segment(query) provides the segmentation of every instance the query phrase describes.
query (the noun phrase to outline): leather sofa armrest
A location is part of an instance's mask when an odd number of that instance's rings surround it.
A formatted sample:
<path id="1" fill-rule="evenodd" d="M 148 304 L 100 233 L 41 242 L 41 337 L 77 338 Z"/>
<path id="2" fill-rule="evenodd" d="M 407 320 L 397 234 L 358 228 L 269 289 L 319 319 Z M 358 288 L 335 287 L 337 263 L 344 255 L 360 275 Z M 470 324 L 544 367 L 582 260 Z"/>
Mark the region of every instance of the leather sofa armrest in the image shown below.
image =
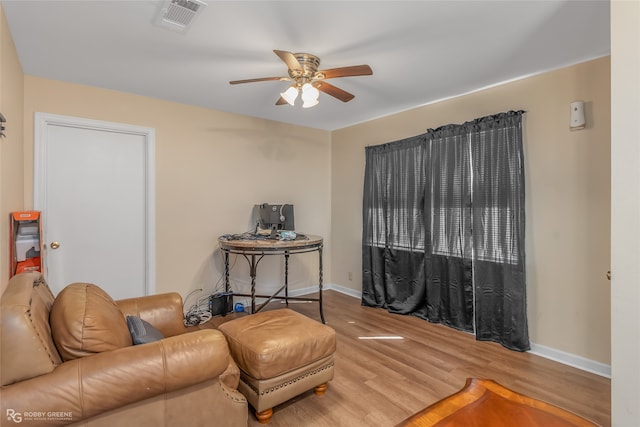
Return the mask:
<path id="1" fill-rule="evenodd" d="M 65 362 L 50 373 L 4 387 L 0 391 L 1 410 L 3 415 L 9 410 L 13 413 L 66 413 L 71 415 L 71 419 L 51 419 L 30 425 L 51 425 L 75 422 L 136 402 L 205 381 L 229 375 L 229 366 L 232 362 L 225 337 L 218 331 L 206 330 L 168 338 L 148 344 L 123 348 Z"/>
<path id="2" fill-rule="evenodd" d="M 138 316 L 151 324 L 156 328 L 162 332 L 165 337 L 168 337 L 182 334 L 186 332 L 184 322 L 183 305 L 183 301 L 181 297 L 178 293 L 173 292 L 134 298 L 126 299 L 115 301 L 125 316 L 128 315 Z"/>

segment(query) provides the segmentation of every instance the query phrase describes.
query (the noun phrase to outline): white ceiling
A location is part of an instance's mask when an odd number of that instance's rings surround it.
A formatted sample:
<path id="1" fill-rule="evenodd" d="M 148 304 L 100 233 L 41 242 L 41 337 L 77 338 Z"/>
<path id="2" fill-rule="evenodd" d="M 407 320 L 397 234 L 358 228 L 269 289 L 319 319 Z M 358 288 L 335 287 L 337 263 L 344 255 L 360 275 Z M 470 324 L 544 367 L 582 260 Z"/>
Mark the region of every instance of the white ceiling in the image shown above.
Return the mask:
<path id="1" fill-rule="evenodd" d="M 610 54 L 609 27 L 609 1 L 544 0 L 528 1 L 207 1 L 208 5 L 184 35 L 153 24 L 162 1 L 59 1 L 1 0 L 23 70 L 26 74 L 128 92 L 188 104 L 327 130 L 333 130 L 534 74 Z M 355 95 L 352 101 L 345 103 L 322 93 L 319 106 L 308 109 L 286 105 L 276 107 L 275 102 L 290 83 L 274 81 L 229 86 L 229 80 L 286 75 L 286 65 L 273 53 L 273 49 L 310 53 L 321 57 L 321 69 L 364 64 L 371 65 L 374 75 L 333 79 L 331 83 Z"/>

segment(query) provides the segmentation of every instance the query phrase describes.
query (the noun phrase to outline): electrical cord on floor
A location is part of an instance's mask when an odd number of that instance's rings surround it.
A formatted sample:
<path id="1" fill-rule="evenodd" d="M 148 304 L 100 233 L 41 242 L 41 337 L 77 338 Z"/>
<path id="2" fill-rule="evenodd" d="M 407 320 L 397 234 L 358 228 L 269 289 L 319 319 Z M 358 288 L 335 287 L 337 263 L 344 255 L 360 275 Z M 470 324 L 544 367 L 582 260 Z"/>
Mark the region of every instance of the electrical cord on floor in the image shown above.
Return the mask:
<path id="1" fill-rule="evenodd" d="M 185 310 L 186 305 L 189 300 L 190 297 L 197 292 L 201 292 L 202 288 L 198 289 L 196 289 L 190 292 L 184 300 L 183 305 L 183 321 L 186 327 L 187 326 L 194 326 L 198 324 L 196 321 L 197 320 L 194 316 L 194 314 L 192 311 L 193 307 L 186 311 Z"/>
<path id="2" fill-rule="evenodd" d="M 207 321 L 211 318 L 211 314 L 209 310 L 208 301 L 209 297 L 207 296 L 198 298 L 198 299 L 185 313 L 184 309 L 191 296 L 198 292 L 202 292 L 202 288 L 191 291 L 187 296 L 184 301 L 183 307 L 184 321 L 185 326 L 195 326 L 203 323 Z"/>
<path id="3" fill-rule="evenodd" d="M 195 293 L 204 291 L 200 288 L 190 292 L 184 300 L 183 308 L 184 322 L 185 326 L 196 326 L 204 323 L 208 321 L 212 318 L 212 315 L 209 303 L 211 295 L 200 296 L 195 303 L 191 305 L 189 309 L 185 311 L 185 307 L 186 307 L 190 297 L 192 297 Z M 219 278 L 214 286 L 214 294 L 223 290 L 223 286 L 224 272 Z M 232 263 L 229 267 L 229 273 L 233 270 L 237 260 L 237 255 L 235 255 Z"/>
<path id="4" fill-rule="evenodd" d="M 204 323 L 211 319 L 212 315 L 210 311 L 209 304 L 209 295 L 198 298 L 195 304 L 191 306 L 185 314 L 184 318 L 184 322 L 185 326 L 196 326 Z"/>

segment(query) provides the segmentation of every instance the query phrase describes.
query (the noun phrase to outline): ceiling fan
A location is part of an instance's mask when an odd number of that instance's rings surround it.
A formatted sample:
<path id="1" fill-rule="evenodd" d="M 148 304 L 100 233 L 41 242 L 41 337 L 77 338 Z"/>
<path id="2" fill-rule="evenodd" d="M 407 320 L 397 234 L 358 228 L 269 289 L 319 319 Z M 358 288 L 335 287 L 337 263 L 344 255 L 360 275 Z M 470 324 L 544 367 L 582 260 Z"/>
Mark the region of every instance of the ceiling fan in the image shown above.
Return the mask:
<path id="1" fill-rule="evenodd" d="M 317 105 L 320 91 L 332 96 L 344 102 L 352 101 L 354 95 L 325 81 L 327 79 L 355 76 L 372 75 L 372 70 L 369 65 L 361 65 L 319 70 L 320 60 L 317 56 L 306 53 L 293 53 L 274 49 L 274 53 L 288 66 L 288 76 L 259 78 L 229 81 L 231 85 L 265 81 L 292 81 L 291 86 L 286 91 L 281 93 L 276 105 L 294 104 L 300 91 L 304 109 Z"/>

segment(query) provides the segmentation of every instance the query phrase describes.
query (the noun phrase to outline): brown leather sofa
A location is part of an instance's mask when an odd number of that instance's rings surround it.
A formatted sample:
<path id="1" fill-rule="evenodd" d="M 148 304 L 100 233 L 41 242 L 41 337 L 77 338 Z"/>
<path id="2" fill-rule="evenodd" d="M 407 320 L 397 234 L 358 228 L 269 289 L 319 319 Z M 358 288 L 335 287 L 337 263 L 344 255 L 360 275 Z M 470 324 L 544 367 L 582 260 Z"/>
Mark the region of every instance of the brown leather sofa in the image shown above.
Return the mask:
<path id="1" fill-rule="evenodd" d="M 115 301 L 94 285 L 76 284 L 66 288 L 55 298 L 39 273 L 22 273 L 12 278 L 2 296 L 0 311 L 0 425 L 42 426 L 49 425 L 106 426 L 246 426 L 248 419 L 247 401 L 238 391 L 239 371 L 231 356 L 224 336 L 217 330 L 195 330 L 184 328 L 181 296 L 174 293 Z M 142 345 L 132 345 L 131 336 L 125 320 L 126 315 L 138 316 L 157 328 L 165 338 Z"/>

